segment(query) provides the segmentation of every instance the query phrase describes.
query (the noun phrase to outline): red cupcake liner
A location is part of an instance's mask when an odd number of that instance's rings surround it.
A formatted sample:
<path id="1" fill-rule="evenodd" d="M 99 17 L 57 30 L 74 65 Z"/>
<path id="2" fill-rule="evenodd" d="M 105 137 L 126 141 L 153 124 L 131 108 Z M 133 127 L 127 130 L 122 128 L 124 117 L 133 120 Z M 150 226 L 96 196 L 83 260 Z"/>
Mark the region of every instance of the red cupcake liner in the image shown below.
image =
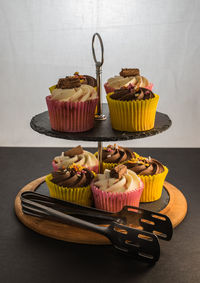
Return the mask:
<path id="1" fill-rule="evenodd" d="M 51 96 L 47 96 L 46 99 L 49 115 L 51 127 L 54 130 L 62 132 L 82 132 L 87 131 L 94 127 L 94 114 L 98 99 L 94 99 L 83 102 L 67 102 L 59 101 L 51 99 Z"/>
<path id="2" fill-rule="evenodd" d="M 142 181 L 140 179 L 140 186 L 137 190 L 121 193 L 114 193 L 102 191 L 93 184 L 91 185 L 91 189 L 92 189 L 95 206 L 96 208 L 108 211 L 108 212 L 112 212 L 114 213 L 119 211 L 125 206 L 134 206 L 139 207 L 140 199 L 144 186 Z"/>
<path id="3" fill-rule="evenodd" d="M 99 166 L 98 165 L 92 166 L 84 166 L 84 165 L 82 166 L 90 170 L 91 171 L 96 172 L 94 173 L 98 173 L 99 169 Z M 56 164 L 54 160 L 53 159 L 52 164 L 54 171 L 57 171 L 59 168 Z"/>
<path id="4" fill-rule="evenodd" d="M 114 92 L 115 88 L 112 87 L 107 84 L 109 83 L 105 83 L 104 86 L 105 90 L 107 94 L 111 92 Z M 154 84 L 150 83 L 149 84 L 146 88 L 152 91 L 153 85 Z"/>

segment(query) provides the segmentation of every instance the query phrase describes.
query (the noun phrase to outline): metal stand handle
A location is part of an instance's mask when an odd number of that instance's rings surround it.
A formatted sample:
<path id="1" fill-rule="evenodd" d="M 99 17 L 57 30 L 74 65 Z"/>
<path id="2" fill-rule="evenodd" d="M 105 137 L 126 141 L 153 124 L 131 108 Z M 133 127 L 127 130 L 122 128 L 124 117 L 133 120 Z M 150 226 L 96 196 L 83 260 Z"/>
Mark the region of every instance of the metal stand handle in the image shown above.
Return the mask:
<path id="1" fill-rule="evenodd" d="M 97 87 L 97 91 L 99 99 L 98 102 L 97 109 L 97 113 L 95 116 L 95 120 L 106 120 L 106 116 L 103 114 L 102 113 L 102 105 L 101 88 L 101 79 L 102 67 L 104 60 L 104 51 L 103 42 L 101 36 L 97 33 L 96 32 L 93 36 L 92 41 L 92 50 L 93 56 L 95 63 L 96 67 L 96 71 Z M 100 43 L 101 51 L 101 61 L 97 61 L 95 52 L 94 45 L 95 37 L 97 36 L 98 38 Z"/>

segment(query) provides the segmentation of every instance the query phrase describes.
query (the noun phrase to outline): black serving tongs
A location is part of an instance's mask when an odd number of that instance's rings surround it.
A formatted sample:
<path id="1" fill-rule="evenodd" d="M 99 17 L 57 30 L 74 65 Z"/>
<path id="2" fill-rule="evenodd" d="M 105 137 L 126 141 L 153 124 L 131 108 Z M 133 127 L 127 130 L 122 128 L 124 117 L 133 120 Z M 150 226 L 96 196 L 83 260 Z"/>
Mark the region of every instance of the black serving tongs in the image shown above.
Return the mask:
<path id="1" fill-rule="evenodd" d="M 53 198 L 33 192 L 24 192 L 21 196 L 22 203 L 29 200 L 42 204 L 46 206 L 67 214 L 95 223 L 102 224 L 108 224 L 114 221 L 120 224 L 131 225 L 140 228 L 144 231 L 152 233 L 156 235 L 161 239 L 169 241 L 172 237 L 173 231 L 172 225 L 170 219 L 165 215 L 147 210 L 141 208 L 130 206 L 126 206 L 120 211 L 116 213 L 112 213 L 91 207 L 82 206 L 77 204 Z"/>
<path id="2" fill-rule="evenodd" d="M 22 209 L 24 213 L 32 216 L 39 217 L 76 226 L 85 229 L 101 234 L 107 237 L 111 242 L 116 249 L 124 254 L 129 255 L 136 259 L 144 261 L 150 263 L 155 263 L 159 259 L 160 253 L 160 247 L 157 236 L 152 233 L 145 231 L 132 228 L 118 223 L 113 221 L 106 227 L 97 225 L 93 223 L 73 216 L 60 211 L 56 209 L 36 201 L 36 195 L 34 199 L 30 199 L 30 194 L 27 199 L 27 193 L 23 193 L 21 196 L 22 205 Z"/>

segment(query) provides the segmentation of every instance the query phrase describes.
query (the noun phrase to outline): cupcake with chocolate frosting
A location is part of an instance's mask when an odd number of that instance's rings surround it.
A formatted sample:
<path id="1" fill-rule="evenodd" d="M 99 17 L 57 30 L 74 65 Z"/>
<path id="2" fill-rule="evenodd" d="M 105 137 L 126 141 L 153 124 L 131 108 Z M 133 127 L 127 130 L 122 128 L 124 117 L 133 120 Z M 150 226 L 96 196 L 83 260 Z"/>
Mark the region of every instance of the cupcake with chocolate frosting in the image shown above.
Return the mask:
<path id="1" fill-rule="evenodd" d="M 108 94 L 106 98 L 108 102 L 111 120 L 112 126 L 115 129 L 121 131 L 135 132 L 138 131 L 144 131 L 152 129 L 154 127 L 156 110 L 158 101 L 159 100 L 159 96 L 155 94 L 150 90 L 142 87 L 137 88 L 130 84 L 126 87 L 123 87 L 112 92 Z"/>
<path id="2" fill-rule="evenodd" d="M 80 146 L 80 145 L 76 147 L 66 151 L 62 152 L 61 155 L 54 157 L 52 164 L 55 171 L 59 169 L 63 169 L 67 168 L 74 163 L 76 165 L 78 165 L 86 168 L 97 173 L 98 173 L 99 162 L 95 155 L 85 150 Z"/>
<path id="3" fill-rule="evenodd" d="M 64 132 L 82 132 L 90 130 L 94 125 L 94 116 L 96 105 L 97 105 L 98 97 L 96 89 L 92 86 L 83 82 L 77 74 L 73 76 L 59 79 L 57 85 L 50 88 L 51 94 L 46 97 L 51 127 L 54 130 Z"/>
<path id="4" fill-rule="evenodd" d="M 126 161 L 130 160 L 137 155 L 136 153 L 132 152 L 127 148 L 122 147 L 115 144 L 113 145 L 108 145 L 108 146 L 103 148 L 102 151 L 102 168 L 103 172 L 105 169 L 111 169 L 120 164 Z M 98 158 L 98 153 L 96 153 L 95 154 Z"/>
<path id="5" fill-rule="evenodd" d="M 118 76 L 115 76 L 108 79 L 104 86 L 107 94 L 123 87 L 126 87 L 131 84 L 133 86 L 137 88 L 141 87 L 146 88 L 152 90 L 153 84 L 148 81 L 145 77 L 140 75 L 140 70 L 136 68 L 125 68 L 123 69 L 122 69 Z"/>
<path id="6" fill-rule="evenodd" d="M 141 202 L 149 202 L 157 200 L 161 197 L 164 181 L 168 172 L 168 168 L 162 164 L 162 163 L 155 159 L 150 157 L 148 158 L 143 157 L 138 155 L 138 156 L 124 163 L 128 170 L 130 170 L 136 173 L 140 177 L 144 184 L 144 189 L 141 198 Z"/>
<path id="7" fill-rule="evenodd" d="M 92 203 L 92 195 L 90 185 L 93 179 L 94 179 L 95 173 L 86 168 L 74 164 L 65 169 L 60 169 L 51 173 L 51 174 L 47 175 L 46 180 L 49 190 L 51 198 L 52 197 L 58 198 L 66 201 L 73 202 L 83 205 L 90 206 Z"/>
<path id="8" fill-rule="evenodd" d="M 120 211 L 123 207 L 127 205 L 132 206 L 139 206 L 140 199 L 143 189 L 143 184 L 140 178 L 132 171 L 127 169 L 125 165 L 121 164 L 110 170 L 105 169 L 104 174 L 97 174 L 97 175 L 92 183 L 92 190 L 94 199 L 95 207 L 99 209 L 105 210 L 111 212 L 115 212 Z"/>

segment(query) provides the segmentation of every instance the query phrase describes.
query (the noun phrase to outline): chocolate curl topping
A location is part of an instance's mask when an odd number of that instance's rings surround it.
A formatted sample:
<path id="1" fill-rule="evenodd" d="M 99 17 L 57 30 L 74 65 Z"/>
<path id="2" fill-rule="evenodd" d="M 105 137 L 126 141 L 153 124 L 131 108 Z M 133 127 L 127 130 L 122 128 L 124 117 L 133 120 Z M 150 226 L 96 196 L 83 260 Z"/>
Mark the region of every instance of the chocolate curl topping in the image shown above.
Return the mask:
<path id="1" fill-rule="evenodd" d="M 110 175 L 111 178 L 115 178 L 119 179 L 124 175 L 127 173 L 127 167 L 125 165 L 121 164 L 117 166 L 111 170 Z"/>
<path id="2" fill-rule="evenodd" d="M 139 69 L 135 68 L 122 68 L 121 72 L 120 73 L 119 72 L 120 76 L 126 77 L 135 76 L 140 76 L 140 72 Z"/>
<path id="3" fill-rule="evenodd" d="M 149 99 L 155 97 L 155 96 L 152 91 L 148 90 L 150 89 L 142 88 L 134 88 L 131 84 L 127 87 L 123 87 L 119 89 L 116 89 L 113 94 L 110 95 L 110 98 L 117 100 L 127 101 L 138 100 L 142 100 Z"/>
<path id="4" fill-rule="evenodd" d="M 63 78 L 59 79 L 58 84 L 57 82 L 56 88 L 67 89 L 76 88 L 81 86 L 80 79 L 81 78 L 73 77 L 65 77 L 67 78 Z"/>
<path id="5" fill-rule="evenodd" d="M 60 186 L 67 187 L 81 187 L 88 186 L 91 182 L 93 180 L 94 176 L 92 172 L 86 168 L 84 168 L 75 166 L 73 167 L 69 167 L 66 169 L 62 169 L 52 172 L 52 177 L 51 182 Z"/>
<path id="6" fill-rule="evenodd" d="M 83 149 L 80 145 L 74 148 L 64 152 L 64 156 L 74 157 L 72 156 L 83 154 Z"/>

